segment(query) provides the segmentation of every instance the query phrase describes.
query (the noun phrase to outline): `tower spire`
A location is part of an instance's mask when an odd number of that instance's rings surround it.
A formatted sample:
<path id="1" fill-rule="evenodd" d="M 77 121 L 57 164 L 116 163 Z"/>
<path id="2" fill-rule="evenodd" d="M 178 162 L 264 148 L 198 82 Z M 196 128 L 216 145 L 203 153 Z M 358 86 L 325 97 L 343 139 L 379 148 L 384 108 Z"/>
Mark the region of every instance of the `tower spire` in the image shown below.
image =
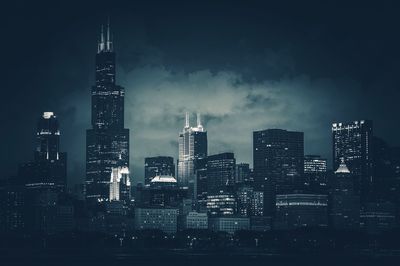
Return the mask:
<path id="1" fill-rule="evenodd" d="M 197 130 L 203 132 L 204 130 L 204 129 L 201 123 L 201 115 L 199 111 L 197 114 Z"/>
<path id="2" fill-rule="evenodd" d="M 101 25 L 100 41 L 98 44 L 98 53 L 104 50 L 105 46 L 104 31 L 104 27 L 105 26 Z"/>
<path id="3" fill-rule="evenodd" d="M 201 116 L 199 111 L 197 114 L 197 127 L 201 127 Z"/>
<path id="4" fill-rule="evenodd" d="M 189 128 L 190 127 L 189 114 L 187 111 L 185 114 L 185 128 Z"/>
<path id="5" fill-rule="evenodd" d="M 112 43 L 110 29 L 110 18 L 108 15 L 107 22 L 107 28 L 106 39 L 107 37 L 106 42 L 106 50 L 108 51 L 112 51 Z"/>

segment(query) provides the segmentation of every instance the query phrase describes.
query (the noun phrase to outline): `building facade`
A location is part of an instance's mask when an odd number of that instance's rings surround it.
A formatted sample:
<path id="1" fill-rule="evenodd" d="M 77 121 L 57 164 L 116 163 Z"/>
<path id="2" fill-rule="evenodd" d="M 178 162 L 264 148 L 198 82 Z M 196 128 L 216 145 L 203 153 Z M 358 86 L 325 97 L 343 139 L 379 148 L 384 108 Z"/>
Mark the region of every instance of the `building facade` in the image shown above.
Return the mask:
<path id="1" fill-rule="evenodd" d="M 208 157 L 196 160 L 196 171 L 195 169 L 196 180 L 194 190 L 194 197 L 195 197 L 193 201 L 195 206 L 195 209 L 198 211 L 204 212 L 208 209 L 206 208 L 207 204 L 207 196 L 208 192 L 207 181 L 207 158 Z"/>
<path id="2" fill-rule="evenodd" d="M 184 220 L 183 225 L 184 229 L 208 229 L 208 218 L 207 213 L 191 212 L 189 212 L 184 218 Z"/>
<path id="3" fill-rule="evenodd" d="M 250 183 L 250 167 L 248 163 L 238 163 L 240 164 L 236 164 L 235 177 L 235 183 Z"/>
<path id="4" fill-rule="evenodd" d="M 332 226 L 337 230 L 358 230 L 360 226 L 360 197 L 354 190 L 354 180 L 352 175 L 344 161 L 342 158 L 342 162 L 338 168 L 335 172 L 335 176 L 332 185 L 331 183 L 330 202 L 330 215 Z"/>
<path id="5" fill-rule="evenodd" d="M 369 201 L 372 197 L 374 180 L 373 175 L 373 161 L 372 150 L 373 128 L 372 121 L 368 120 L 357 121 L 342 123 L 332 123 L 332 130 L 333 156 L 333 169 L 337 169 L 343 158 L 354 179 L 354 189 L 356 193 L 360 195 L 361 203 L 363 204 Z"/>
<path id="6" fill-rule="evenodd" d="M 171 234 L 175 234 L 177 231 L 177 221 L 179 210 L 175 208 L 135 208 L 135 229 L 139 230 L 148 229 L 157 229 L 161 230 L 166 233 Z"/>
<path id="7" fill-rule="evenodd" d="M 276 196 L 276 216 L 274 224 L 274 228 L 280 230 L 288 230 L 305 227 L 328 227 L 328 199 L 327 195 L 309 194 L 282 194 Z"/>
<path id="8" fill-rule="evenodd" d="M 273 216 L 275 209 L 275 200 L 276 194 L 292 193 L 298 189 L 302 188 L 303 183 L 304 161 L 303 163 L 304 153 L 304 136 L 303 132 L 296 132 L 279 129 L 266 129 L 268 130 L 257 131 L 253 132 L 253 152 L 254 180 L 256 189 L 264 192 L 264 215 L 269 216 Z"/>
<path id="9" fill-rule="evenodd" d="M 127 167 L 113 167 L 112 170 L 109 189 L 110 189 L 109 201 L 122 201 L 126 204 L 129 204 L 131 200 L 131 184 L 129 174 L 129 168 Z"/>
<path id="10" fill-rule="evenodd" d="M 210 218 L 209 221 L 209 229 L 213 231 L 217 231 L 226 232 L 230 234 L 234 234 L 236 231 L 243 230 L 249 230 L 250 228 L 250 219 L 245 217 L 216 217 L 214 218 Z"/>
<path id="11" fill-rule="evenodd" d="M 236 191 L 237 209 L 237 215 L 245 217 L 258 216 L 263 216 L 263 205 L 264 201 L 263 196 L 264 193 L 261 191 L 255 191 L 253 187 L 249 185 L 242 185 L 237 187 Z"/>
<path id="12" fill-rule="evenodd" d="M 323 158 L 318 155 L 305 155 L 304 160 L 304 175 L 305 183 L 308 188 L 309 192 L 314 193 L 325 193 L 327 189 L 327 159 Z"/>

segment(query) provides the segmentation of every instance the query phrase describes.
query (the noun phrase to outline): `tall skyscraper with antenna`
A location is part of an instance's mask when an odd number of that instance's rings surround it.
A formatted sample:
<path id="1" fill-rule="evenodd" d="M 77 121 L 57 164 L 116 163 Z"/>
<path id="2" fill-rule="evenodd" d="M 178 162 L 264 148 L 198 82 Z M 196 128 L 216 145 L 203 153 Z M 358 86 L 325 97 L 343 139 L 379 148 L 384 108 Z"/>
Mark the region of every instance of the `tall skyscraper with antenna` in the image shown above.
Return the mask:
<path id="1" fill-rule="evenodd" d="M 91 93 L 91 122 L 92 128 L 87 130 L 86 141 L 86 198 L 95 202 L 100 202 L 109 200 L 109 183 L 113 167 L 124 166 L 129 167 L 129 129 L 124 128 L 124 88 L 116 84 L 116 55 L 113 48 L 113 42 L 108 21 L 105 33 L 102 25 L 101 30 L 100 39 L 96 56 L 96 61 L 95 84 L 92 88 Z"/>
<path id="2" fill-rule="evenodd" d="M 207 157 L 207 132 L 202 125 L 200 115 L 198 112 L 197 117 L 197 127 L 190 127 L 190 119 L 189 114 L 190 113 L 186 112 L 185 117 L 185 125 L 183 129 L 179 135 L 179 147 L 178 170 L 178 182 L 180 186 L 184 186 L 189 188 L 189 192 L 193 198 L 195 193 L 196 183 L 196 177 L 195 173 L 196 167 L 196 161 Z"/>

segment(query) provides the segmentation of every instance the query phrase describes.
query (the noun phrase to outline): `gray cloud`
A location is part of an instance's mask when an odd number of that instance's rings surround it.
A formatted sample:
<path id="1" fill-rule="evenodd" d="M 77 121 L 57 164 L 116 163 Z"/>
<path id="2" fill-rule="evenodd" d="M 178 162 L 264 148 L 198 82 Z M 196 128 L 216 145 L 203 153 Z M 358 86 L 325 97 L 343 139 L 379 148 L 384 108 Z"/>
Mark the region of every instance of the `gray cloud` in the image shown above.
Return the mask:
<path id="1" fill-rule="evenodd" d="M 141 180 L 143 173 L 143 164 L 145 156 L 170 155 L 176 158 L 178 149 L 176 140 L 183 125 L 184 110 L 192 113 L 192 124 L 196 123 L 194 113 L 201 111 L 203 118 L 203 123 L 208 132 L 209 146 L 209 153 L 215 153 L 229 151 L 235 152 L 237 160 L 252 163 L 252 131 L 267 128 L 280 128 L 305 131 L 306 141 L 306 152 L 318 153 L 329 158 L 330 152 L 330 122 L 336 118 L 334 114 L 343 113 L 350 113 L 356 110 L 350 100 L 346 100 L 346 90 L 336 90 L 337 85 L 328 79 L 312 80 L 304 76 L 276 81 L 268 81 L 252 83 L 245 82 L 240 74 L 228 71 L 222 71 L 215 73 L 205 70 L 187 73 L 173 71 L 160 66 L 146 66 L 120 75 L 121 84 L 126 87 L 126 126 L 132 130 L 131 160 L 137 180 Z"/>
<path id="2" fill-rule="evenodd" d="M 252 131 L 270 128 L 280 128 L 305 132 L 305 152 L 319 154 L 329 158 L 331 154 L 330 135 L 330 123 L 336 120 L 357 118 L 360 113 L 359 106 L 353 101 L 359 86 L 355 81 L 333 81 L 329 79 L 312 79 L 306 76 L 299 76 L 272 81 L 248 82 L 241 74 L 231 71 L 223 71 L 213 72 L 209 70 L 186 72 L 168 69 L 162 65 L 152 64 L 138 67 L 130 71 L 119 70 L 118 81 L 126 89 L 125 112 L 125 124 L 131 131 L 131 165 L 135 181 L 141 181 L 144 173 L 144 158 L 148 156 L 167 155 L 177 158 L 178 148 L 177 141 L 179 131 L 183 128 L 184 111 L 191 112 L 191 122 L 194 126 L 196 112 L 201 112 L 203 123 L 208 132 L 209 148 L 210 154 L 228 151 L 234 151 L 238 161 L 252 163 Z M 86 95 L 72 95 L 67 101 L 75 108 L 67 108 L 65 113 L 73 116 L 73 126 L 64 130 L 66 136 L 73 136 L 74 142 L 67 138 L 66 142 L 77 147 L 69 147 L 71 172 L 76 182 L 84 177 L 83 170 L 84 155 L 81 151 L 85 144 L 83 128 L 88 128 L 90 119 L 90 96 L 87 92 Z"/>

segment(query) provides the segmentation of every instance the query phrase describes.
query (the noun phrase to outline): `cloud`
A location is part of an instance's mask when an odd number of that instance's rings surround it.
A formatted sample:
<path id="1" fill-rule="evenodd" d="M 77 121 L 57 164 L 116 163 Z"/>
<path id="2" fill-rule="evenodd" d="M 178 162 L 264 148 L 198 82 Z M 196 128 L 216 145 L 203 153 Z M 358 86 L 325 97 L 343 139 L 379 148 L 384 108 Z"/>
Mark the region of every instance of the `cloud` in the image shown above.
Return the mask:
<path id="1" fill-rule="evenodd" d="M 167 69 L 162 66 L 152 66 L 140 67 L 119 75 L 120 82 L 126 89 L 126 100 L 125 104 L 126 126 L 131 129 L 131 162 L 136 180 L 142 180 L 145 156 L 170 155 L 177 159 L 178 148 L 177 144 L 178 134 L 183 127 L 185 110 L 191 112 L 192 124 L 195 123 L 194 113 L 201 112 L 203 119 L 203 124 L 208 132 L 209 154 L 228 151 L 234 151 L 238 161 L 252 163 L 252 131 L 270 128 L 280 128 L 305 132 L 306 152 L 318 153 L 326 157 L 330 157 L 330 123 L 336 119 L 341 118 L 341 114 L 355 113 L 356 108 L 345 90 L 338 90 L 337 86 L 351 86 L 348 82 L 341 84 L 336 83 L 329 79 L 312 80 L 306 76 L 302 76 L 274 81 L 246 82 L 239 73 L 227 71 L 212 72 L 208 70 L 197 71 L 188 73 Z M 359 86 L 355 82 L 352 86 Z"/>

